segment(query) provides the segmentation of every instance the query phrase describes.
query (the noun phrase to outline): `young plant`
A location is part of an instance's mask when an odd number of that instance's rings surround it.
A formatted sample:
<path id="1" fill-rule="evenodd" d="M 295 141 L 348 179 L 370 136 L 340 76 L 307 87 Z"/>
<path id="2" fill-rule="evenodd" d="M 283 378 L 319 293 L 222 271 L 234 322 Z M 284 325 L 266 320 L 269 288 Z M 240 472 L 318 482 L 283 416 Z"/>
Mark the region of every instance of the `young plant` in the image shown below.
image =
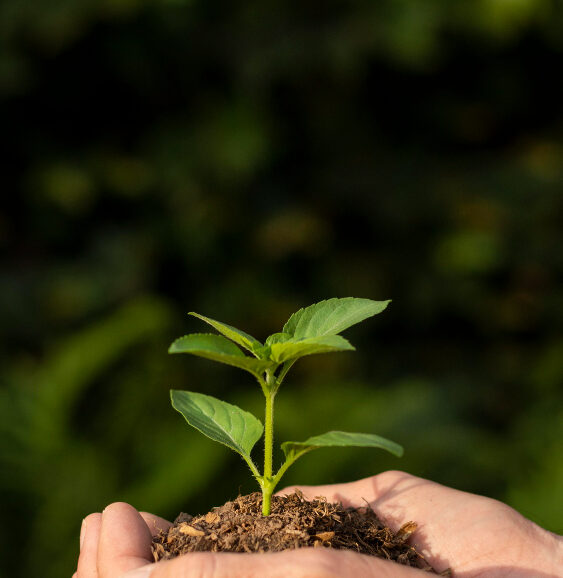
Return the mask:
<path id="1" fill-rule="evenodd" d="M 353 346 L 338 333 L 384 310 L 389 302 L 355 298 L 333 298 L 302 309 L 292 315 L 279 333 L 269 336 L 263 344 L 250 335 L 229 325 L 195 313 L 189 313 L 209 324 L 221 334 L 190 334 L 173 341 L 168 353 L 188 353 L 244 369 L 255 377 L 265 397 L 265 414 L 264 425 L 254 416 L 238 407 L 204 394 L 171 389 L 171 405 L 181 413 L 187 422 L 206 436 L 225 445 L 241 455 L 248 465 L 263 492 L 262 513 L 269 516 L 272 493 L 287 469 L 300 457 L 314 449 L 332 446 L 357 446 L 382 448 L 399 457 L 404 453 L 401 446 L 385 438 L 372 434 L 331 431 L 300 442 L 285 441 L 281 446 L 286 459 L 275 474 L 273 468 L 273 447 L 274 399 L 289 370 L 298 359 L 306 355 L 354 350 Z M 251 457 L 251 451 L 264 432 L 264 465 L 261 474 Z"/>

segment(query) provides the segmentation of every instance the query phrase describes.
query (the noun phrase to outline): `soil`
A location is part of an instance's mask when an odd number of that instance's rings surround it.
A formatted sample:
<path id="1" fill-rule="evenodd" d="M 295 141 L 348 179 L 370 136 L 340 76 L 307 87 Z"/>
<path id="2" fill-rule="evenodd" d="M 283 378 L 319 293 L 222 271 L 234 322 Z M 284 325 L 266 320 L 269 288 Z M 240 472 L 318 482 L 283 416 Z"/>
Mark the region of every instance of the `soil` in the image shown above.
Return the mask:
<path id="1" fill-rule="evenodd" d="M 340 503 L 329 503 L 321 497 L 308 502 L 299 491 L 287 496 L 276 496 L 272 497 L 271 514 L 266 517 L 261 516 L 262 496 L 259 492 L 236 498 L 204 515 L 195 517 L 180 513 L 173 526 L 153 539 L 153 553 L 155 561 L 170 559 L 190 552 L 203 551 L 251 552 L 256 553 L 273 552 L 304 547 L 316 547 L 353 550 L 357 552 L 395 561 L 401 564 L 422 569 L 437 574 L 414 547 L 406 543 L 416 528 L 416 522 L 407 522 L 396 533 L 380 522 L 375 513 L 369 506 L 358 508 L 344 508 Z"/>

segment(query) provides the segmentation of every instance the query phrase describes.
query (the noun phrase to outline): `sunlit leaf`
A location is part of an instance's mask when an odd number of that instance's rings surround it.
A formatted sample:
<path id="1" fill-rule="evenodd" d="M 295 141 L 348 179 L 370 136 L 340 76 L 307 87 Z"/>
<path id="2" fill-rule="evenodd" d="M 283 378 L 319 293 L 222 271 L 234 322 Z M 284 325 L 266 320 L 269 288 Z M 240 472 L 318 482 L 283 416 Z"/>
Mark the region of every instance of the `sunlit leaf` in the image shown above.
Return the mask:
<path id="1" fill-rule="evenodd" d="M 350 298 L 333 298 L 304 308 L 293 314 L 283 328 L 283 333 L 288 333 L 296 338 L 315 337 L 335 335 L 352 326 L 366 319 L 383 311 L 390 301 L 375 301 L 368 299 Z"/>
<path id="2" fill-rule="evenodd" d="M 265 344 L 266 346 L 270 346 L 277 343 L 283 343 L 291 339 L 292 339 L 292 335 L 288 333 L 281 332 L 279 333 L 275 333 L 269 336 L 266 340 Z"/>
<path id="3" fill-rule="evenodd" d="M 250 459 L 250 452 L 263 433 L 263 425 L 256 417 L 236 406 L 204 394 L 186 391 L 171 390 L 171 401 L 174 408 L 181 413 L 189 424 L 211 439 L 221 443 L 242 455 L 245 459 Z"/>
<path id="4" fill-rule="evenodd" d="M 403 448 L 398 444 L 383 437 L 372 434 L 344 432 L 338 431 L 331 431 L 320 435 L 311 437 L 303 442 L 284 442 L 281 446 L 283 451 L 286 456 L 287 461 L 292 462 L 311 450 L 323 447 L 370 447 L 383 449 L 399 457 L 403 456 Z"/>
<path id="5" fill-rule="evenodd" d="M 350 350 L 354 350 L 354 348 L 347 340 L 340 336 L 336 335 L 328 335 L 328 336 L 299 339 L 292 338 L 282 342 L 272 344 L 271 349 L 271 359 L 277 363 L 281 363 L 292 359 L 296 359 L 307 355 Z"/>
<path id="6" fill-rule="evenodd" d="M 210 318 L 204 316 L 194 312 L 190 312 L 189 314 L 207 323 L 212 326 L 226 337 L 249 351 L 254 353 L 257 349 L 261 347 L 262 345 L 257 339 L 243 331 L 234 327 Z"/>
<path id="7" fill-rule="evenodd" d="M 169 353 L 187 353 L 244 369 L 250 372 L 254 375 L 261 375 L 265 370 L 274 364 L 267 360 L 258 359 L 245 355 L 234 343 L 219 335 L 211 334 L 191 334 L 182 337 L 174 341 L 169 348 Z"/>

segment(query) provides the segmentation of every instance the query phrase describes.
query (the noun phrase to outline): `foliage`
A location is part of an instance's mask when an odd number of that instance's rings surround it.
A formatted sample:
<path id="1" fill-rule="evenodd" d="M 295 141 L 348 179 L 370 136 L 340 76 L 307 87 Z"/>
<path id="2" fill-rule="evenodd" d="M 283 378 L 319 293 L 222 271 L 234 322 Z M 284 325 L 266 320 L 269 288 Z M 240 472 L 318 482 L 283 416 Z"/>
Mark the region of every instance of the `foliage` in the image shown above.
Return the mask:
<path id="1" fill-rule="evenodd" d="M 269 515 L 272 494 L 285 472 L 298 458 L 315 449 L 334 446 L 378 447 L 400 457 L 403 453 L 403 448 L 394 442 L 373 434 L 333 431 L 311 437 L 302 442 L 285 442 L 281 445 L 286 458 L 277 472 L 273 474 L 274 403 L 277 393 L 289 370 L 298 359 L 307 355 L 349 350 L 354 348 L 338 333 L 384 310 L 389 302 L 355 298 L 333 298 L 312 305 L 293 314 L 280 332 L 269 336 L 263 344 L 248 334 L 233 327 L 195 313 L 191 313 L 208 323 L 231 340 L 212 334 L 191 334 L 176 340 L 169 348 L 169 353 L 189 353 L 247 370 L 255 376 L 266 399 L 265 420 L 264 425 L 254 416 L 238 407 L 204 394 L 171 390 L 172 406 L 182 414 L 189 424 L 211 439 L 225 445 L 236 452 L 245 460 L 262 491 L 262 514 Z M 251 450 L 264 433 L 264 467 L 261 475 L 251 456 Z M 246 356 L 233 342 L 247 349 L 254 357 Z"/>

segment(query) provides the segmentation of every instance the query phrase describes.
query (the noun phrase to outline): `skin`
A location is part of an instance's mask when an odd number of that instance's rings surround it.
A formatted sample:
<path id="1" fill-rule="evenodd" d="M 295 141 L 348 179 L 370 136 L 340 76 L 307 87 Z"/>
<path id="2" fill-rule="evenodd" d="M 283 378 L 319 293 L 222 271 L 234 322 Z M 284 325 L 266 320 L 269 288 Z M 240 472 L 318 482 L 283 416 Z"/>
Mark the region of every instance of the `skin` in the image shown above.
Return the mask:
<path id="1" fill-rule="evenodd" d="M 323 486 L 299 486 L 307 499 L 322 495 L 329 501 L 340 501 L 345 506 L 364 506 L 366 501 L 395 530 L 408 520 L 415 520 L 419 525 L 410 540 L 425 556 L 428 562 L 439 571 L 451 567 L 454 578 L 529 578 L 561 578 L 563 574 L 563 538 L 544 530 L 501 502 L 456 490 L 401 472 L 390 471 L 352 483 Z M 148 564 L 152 559 L 150 547 L 151 535 L 170 526 L 169 521 L 137 510 L 125 503 L 113 503 L 102 514 L 96 513 L 85 518 L 81 533 L 81 550 L 77 571 L 72 578 L 280 578 L 333 578 L 337 577 L 394 578 L 422 578 L 428 574 L 387 561 L 347 551 L 312 548 L 265 554 L 194 553 L 165 562 Z M 294 488 L 288 488 L 279 493 L 290 493 Z"/>

